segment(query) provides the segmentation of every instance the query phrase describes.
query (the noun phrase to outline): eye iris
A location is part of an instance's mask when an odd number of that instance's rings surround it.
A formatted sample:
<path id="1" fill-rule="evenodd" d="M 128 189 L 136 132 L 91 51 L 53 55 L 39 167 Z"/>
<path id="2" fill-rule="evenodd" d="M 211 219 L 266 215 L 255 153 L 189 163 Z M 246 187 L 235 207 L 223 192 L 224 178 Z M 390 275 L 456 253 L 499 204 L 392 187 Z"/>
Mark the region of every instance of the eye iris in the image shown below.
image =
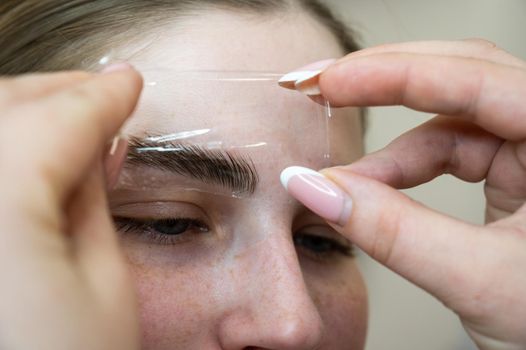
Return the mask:
<path id="1" fill-rule="evenodd" d="M 151 225 L 153 229 L 160 233 L 168 235 L 176 235 L 181 234 L 188 230 L 192 224 L 191 220 L 179 219 L 169 219 L 165 220 L 158 221 Z"/>

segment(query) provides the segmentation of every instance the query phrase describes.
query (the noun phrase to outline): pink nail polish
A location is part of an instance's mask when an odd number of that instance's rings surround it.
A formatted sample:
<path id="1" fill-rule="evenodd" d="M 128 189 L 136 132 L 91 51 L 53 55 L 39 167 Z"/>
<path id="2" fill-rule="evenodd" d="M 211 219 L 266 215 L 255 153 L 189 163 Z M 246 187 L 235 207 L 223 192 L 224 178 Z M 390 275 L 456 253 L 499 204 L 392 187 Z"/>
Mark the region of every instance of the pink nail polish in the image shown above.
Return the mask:
<path id="1" fill-rule="evenodd" d="M 338 186 L 321 174 L 308 168 L 298 167 L 289 167 L 284 170 L 281 175 L 281 181 L 283 185 L 291 195 L 301 202 L 312 211 L 330 222 L 343 226 L 347 223 L 351 214 L 352 206 L 352 201 L 346 193 L 341 190 Z"/>
<path id="2" fill-rule="evenodd" d="M 116 136 L 113 140 L 110 147 L 108 152 L 105 157 L 104 164 L 105 168 L 107 189 L 110 190 L 114 188 L 118 181 L 119 176 L 122 168 L 126 159 L 127 154 L 128 150 L 128 140 L 123 136 Z"/>

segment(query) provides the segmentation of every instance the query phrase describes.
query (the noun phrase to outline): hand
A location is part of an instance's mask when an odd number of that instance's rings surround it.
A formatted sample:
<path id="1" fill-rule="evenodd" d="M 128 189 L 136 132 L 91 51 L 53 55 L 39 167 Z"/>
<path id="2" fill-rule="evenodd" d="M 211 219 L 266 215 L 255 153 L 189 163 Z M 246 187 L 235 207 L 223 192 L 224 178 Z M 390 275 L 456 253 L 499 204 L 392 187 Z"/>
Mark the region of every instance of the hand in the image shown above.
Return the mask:
<path id="1" fill-rule="evenodd" d="M 348 166 L 327 169 L 321 172 L 338 186 L 353 209 L 337 229 L 375 259 L 435 296 L 458 315 L 467 331 L 480 349 L 526 349 L 526 208 L 523 204 L 526 198 L 526 63 L 497 48 L 494 44 L 481 40 L 468 40 L 457 42 L 421 42 L 386 45 L 353 53 L 331 65 L 319 76 L 299 82 L 296 87 L 301 90 L 313 91 L 313 84 L 318 84 L 319 90 L 334 106 L 362 106 L 403 105 L 416 110 L 439 114 L 435 118 L 401 136 L 384 149 L 369 155 Z M 487 224 L 483 226 L 472 225 L 440 214 L 410 199 L 395 189 L 417 186 L 445 173 L 473 182 L 484 180 L 487 203 Z"/>
<path id="2" fill-rule="evenodd" d="M 78 72 L 34 75 L 0 79 L 0 349 L 135 349 L 139 347 L 137 318 L 133 287 L 108 213 L 105 193 L 106 183 L 102 161 L 103 152 L 126 118 L 133 110 L 141 89 L 141 78 L 133 69 L 122 65 L 105 74 L 93 74 Z"/>

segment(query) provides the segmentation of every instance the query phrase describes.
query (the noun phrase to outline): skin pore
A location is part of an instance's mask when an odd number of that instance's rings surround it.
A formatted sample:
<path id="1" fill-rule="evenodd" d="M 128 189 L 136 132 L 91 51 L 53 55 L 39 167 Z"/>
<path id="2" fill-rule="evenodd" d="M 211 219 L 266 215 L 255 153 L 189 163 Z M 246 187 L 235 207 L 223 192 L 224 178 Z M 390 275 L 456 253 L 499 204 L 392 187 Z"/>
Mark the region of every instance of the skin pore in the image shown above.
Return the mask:
<path id="1" fill-rule="evenodd" d="M 252 194 L 244 200 L 198 192 L 183 192 L 170 189 L 170 183 L 176 183 L 182 176 L 157 169 L 128 165 L 131 172 L 155 171 L 168 179 L 165 187 L 140 192 L 117 190 L 110 194 L 110 205 L 120 231 L 139 296 L 143 349 L 363 349 L 367 319 L 366 290 L 355 261 L 346 254 L 348 243 L 319 218 L 291 199 L 279 183 L 277 174 L 293 159 L 311 158 L 316 150 L 312 146 L 303 154 L 298 150 L 285 154 L 278 160 L 259 158 L 255 165 L 259 181 Z M 310 62 L 344 55 L 334 36 L 324 26 L 303 12 L 289 12 L 271 17 L 216 10 L 203 10 L 197 15 L 184 18 L 163 27 L 161 31 L 114 51 L 118 54 L 137 52 L 129 61 L 140 69 L 146 67 L 168 67 L 178 70 L 218 70 L 287 72 Z M 333 164 L 348 164 L 362 155 L 362 137 L 358 110 L 337 111 L 331 127 L 331 160 Z M 183 114 L 177 118 L 138 113 L 126 126 L 124 133 L 141 137 L 153 130 L 159 134 L 167 134 L 181 129 L 190 117 Z M 266 114 L 277 122 L 286 117 L 270 102 Z M 243 130 L 223 128 L 224 138 L 234 140 L 242 136 Z M 288 145 L 287 135 L 276 135 L 276 143 Z M 153 231 L 184 233 L 162 237 Z M 209 99 L 219 98 L 211 90 Z M 133 221 L 118 218 L 140 218 Z M 266 167 L 264 161 L 275 162 Z M 309 166 L 324 166 L 315 162 Z"/>

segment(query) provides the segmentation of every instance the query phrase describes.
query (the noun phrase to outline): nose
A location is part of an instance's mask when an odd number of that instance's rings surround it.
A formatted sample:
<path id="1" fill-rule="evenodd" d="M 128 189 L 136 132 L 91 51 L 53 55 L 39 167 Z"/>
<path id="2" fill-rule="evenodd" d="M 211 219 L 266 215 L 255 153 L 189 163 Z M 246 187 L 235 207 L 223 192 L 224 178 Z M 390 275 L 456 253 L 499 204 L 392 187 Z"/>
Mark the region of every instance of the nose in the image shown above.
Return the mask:
<path id="1" fill-rule="evenodd" d="M 259 244 L 241 258 L 236 265 L 236 271 L 239 279 L 229 307 L 219 325 L 219 334 L 221 347 L 226 350 L 254 349 L 281 350 L 310 350 L 319 348 L 323 335 L 323 324 L 319 313 L 307 289 L 301 270 L 294 246 L 291 240 L 284 237 L 273 237 Z"/>

